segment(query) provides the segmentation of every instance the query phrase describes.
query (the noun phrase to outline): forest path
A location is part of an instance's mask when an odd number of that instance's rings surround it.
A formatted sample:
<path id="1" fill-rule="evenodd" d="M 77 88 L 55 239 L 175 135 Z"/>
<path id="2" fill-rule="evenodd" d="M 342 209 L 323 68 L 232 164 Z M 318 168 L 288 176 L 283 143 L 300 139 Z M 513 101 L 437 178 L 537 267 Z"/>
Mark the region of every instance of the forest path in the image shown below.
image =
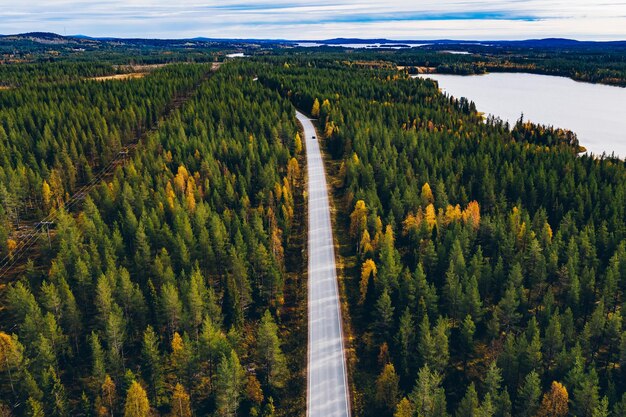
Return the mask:
<path id="1" fill-rule="evenodd" d="M 339 297 L 328 193 L 325 171 L 315 128 L 309 118 L 297 111 L 297 118 L 304 128 L 307 159 L 308 189 L 308 359 L 307 386 L 307 417 L 349 417 L 350 413 L 345 354 L 344 349 L 341 310 Z"/>

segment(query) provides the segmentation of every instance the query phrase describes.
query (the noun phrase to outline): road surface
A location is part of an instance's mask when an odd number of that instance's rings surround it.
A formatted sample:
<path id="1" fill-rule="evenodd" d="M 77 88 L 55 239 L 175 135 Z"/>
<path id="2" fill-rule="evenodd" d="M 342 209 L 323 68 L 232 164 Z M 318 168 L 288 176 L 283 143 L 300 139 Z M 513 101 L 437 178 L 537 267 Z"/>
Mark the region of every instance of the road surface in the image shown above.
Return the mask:
<path id="1" fill-rule="evenodd" d="M 301 113 L 297 112 L 297 117 L 304 129 L 307 157 L 308 185 L 308 360 L 307 387 L 307 417 L 350 417 L 350 412 L 346 368 L 343 341 L 342 322 L 337 279 L 327 186 L 324 167 L 317 138 L 317 134 L 311 121 Z"/>

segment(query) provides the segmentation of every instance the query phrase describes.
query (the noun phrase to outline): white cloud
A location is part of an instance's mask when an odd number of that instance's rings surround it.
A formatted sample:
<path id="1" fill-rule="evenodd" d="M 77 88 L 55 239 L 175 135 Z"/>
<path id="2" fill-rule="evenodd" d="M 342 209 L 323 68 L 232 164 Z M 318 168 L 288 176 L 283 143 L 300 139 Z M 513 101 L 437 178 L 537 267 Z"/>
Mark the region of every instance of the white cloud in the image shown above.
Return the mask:
<path id="1" fill-rule="evenodd" d="M 157 0 L 28 0 L 18 3 L 0 0 L 0 33 L 14 33 L 30 31 L 50 31 L 59 33 L 98 36 L 183 38 L 196 36 L 250 38 L 320 39 L 340 36 L 351 37 L 385 37 L 401 39 L 423 39 L 446 38 L 471 39 L 514 39 L 558 36 L 582 39 L 626 39 L 626 2 L 622 0 L 475 0 L 414 0 L 410 1 L 340 0 L 323 1 L 283 0 L 204 0 L 169 1 Z"/>

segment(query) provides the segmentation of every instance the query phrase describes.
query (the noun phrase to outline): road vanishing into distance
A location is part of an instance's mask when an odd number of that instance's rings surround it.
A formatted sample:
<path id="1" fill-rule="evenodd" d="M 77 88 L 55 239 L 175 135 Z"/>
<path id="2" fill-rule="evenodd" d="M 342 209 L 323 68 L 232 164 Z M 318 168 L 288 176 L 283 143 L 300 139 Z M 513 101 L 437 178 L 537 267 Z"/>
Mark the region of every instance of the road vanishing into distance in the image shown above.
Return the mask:
<path id="1" fill-rule="evenodd" d="M 339 297 L 327 185 L 324 166 L 314 126 L 304 114 L 297 112 L 297 117 L 304 129 L 307 159 L 308 183 L 308 359 L 307 386 L 307 417 L 350 417 L 346 364 L 344 350 L 341 311 Z"/>

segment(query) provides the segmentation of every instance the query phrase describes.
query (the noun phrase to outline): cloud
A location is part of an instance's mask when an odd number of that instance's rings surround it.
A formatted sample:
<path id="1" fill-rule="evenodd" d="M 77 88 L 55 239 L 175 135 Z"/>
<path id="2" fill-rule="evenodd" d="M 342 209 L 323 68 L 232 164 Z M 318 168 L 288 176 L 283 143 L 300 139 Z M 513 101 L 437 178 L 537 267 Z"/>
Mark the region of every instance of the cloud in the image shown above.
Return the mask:
<path id="1" fill-rule="evenodd" d="M 199 36 L 249 38 L 321 39 L 339 36 L 358 37 L 391 37 L 399 39 L 432 39 L 441 37 L 468 39 L 514 39 L 550 36 L 569 37 L 581 39 L 626 39 L 626 3 L 622 0 L 478 0 L 337 0 L 330 1 L 288 0 L 187 0 L 183 2 L 158 0 L 31 0 L 24 2 L 0 0 L 0 33 L 14 33 L 32 31 L 51 31 L 59 33 L 101 36 L 182 38 Z"/>

